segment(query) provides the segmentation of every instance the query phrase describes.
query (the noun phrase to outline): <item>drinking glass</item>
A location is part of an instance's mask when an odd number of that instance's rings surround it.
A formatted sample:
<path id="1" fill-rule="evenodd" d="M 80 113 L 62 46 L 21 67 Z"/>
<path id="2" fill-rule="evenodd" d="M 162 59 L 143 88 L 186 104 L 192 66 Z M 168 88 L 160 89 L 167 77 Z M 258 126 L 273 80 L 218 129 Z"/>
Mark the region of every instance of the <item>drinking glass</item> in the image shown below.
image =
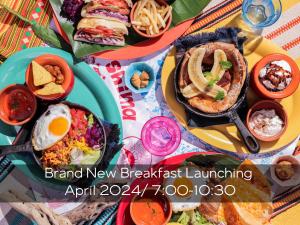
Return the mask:
<path id="1" fill-rule="evenodd" d="M 279 18 L 282 12 L 282 5 L 280 0 L 244 0 L 242 6 L 242 16 L 245 22 L 254 28 L 259 29 L 269 26 L 275 23 Z"/>

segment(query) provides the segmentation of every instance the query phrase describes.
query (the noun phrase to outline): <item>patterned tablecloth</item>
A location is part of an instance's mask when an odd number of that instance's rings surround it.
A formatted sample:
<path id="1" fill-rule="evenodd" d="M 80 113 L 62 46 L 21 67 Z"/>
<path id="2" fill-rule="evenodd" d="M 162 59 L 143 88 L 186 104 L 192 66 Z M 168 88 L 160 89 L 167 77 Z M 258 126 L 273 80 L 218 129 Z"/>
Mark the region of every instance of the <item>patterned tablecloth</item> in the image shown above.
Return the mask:
<path id="1" fill-rule="evenodd" d="M 97 59 L 90 57 L 86 59 L 95 72 L 103 79 L 111 91 L 118 105 L 121 115 L 123 123 L 124 139 L 124 148 L 134 145 L 143 148 L 140 139 L 141 130 L 144 124 L 150 119 L 156 116 L 162 115 L 175 119 L 167 106 L 162 94 L 160 79 L 160 72 L 165 57 L 170 47 L 168 47 L 152 55 L 132 61 L 112 61 Z M 300 66 L 300 18 L 299 14 L 300 10 L 300 3 L 296 4 L 292 1 L 283 1 L 284 12 L 278 22 L 271 27 L 263 30 L 262 35 L 267 38 L 272 40 L 289 52 L 290 55 L 295 58 Z M 149 93 L 142 95 L 132 93 L 124 84 L 123 76 L 129 64 L 138 61 L 142 61 L 147 63 L 154 69 L 157 79 L 156 83 Z M 223 1 L 217 0 L 213 0 L 207 8 L 196 24 L 190 28 L 188 32 L 192 32 L 198 28 L 206 28 L 234 14 L 240 10 L 241 5 L 241 1 L 237 0 Z M 189 152 L 199 152 L 216 149 L 200 140 L 192 135 L 185 129 L 181 126 L 182 138 L 180 146 L 171 156 Z M 11 168 L 12 172 L 2 169 L 2 184 L 18 185 L 22 187 L 25 192 L 31 187 L 35 187 L 39 184 L 25 178 L 18 169 L 7 166 L 7 168 Z M 30 222 L 13 210 L 6 204 L 0 202 L 0 225 L 15 224 L 27 224 Z M 267 154 L 263 156 L 252 156 L 252 159 L 258 164 L 264 164 L 271 163 L 273 159 L 279 155 L 292 154 L 298 141 L 296 139 L 291 145 L 279 152 L 272 154 Z M 66 211 L 75 206 L 73 203 L 58 206 L 54 209 L 60 213 Z M 162 158 L 156 157 L 152 157 L 152 164 L 161 160 Z M 10 172 L 9 176 L 4 178 L 3 174 Z M 43 188 L 44 193 L 48 192 L 47 188 Z M 98 224 L 105 224 L 99 220 Z M 204 23 L 205 18 L 210 18 Z M 286 223 L 292 225 L 298 223 Z M 7 162 L 8 166 L 11 163 Z"/>

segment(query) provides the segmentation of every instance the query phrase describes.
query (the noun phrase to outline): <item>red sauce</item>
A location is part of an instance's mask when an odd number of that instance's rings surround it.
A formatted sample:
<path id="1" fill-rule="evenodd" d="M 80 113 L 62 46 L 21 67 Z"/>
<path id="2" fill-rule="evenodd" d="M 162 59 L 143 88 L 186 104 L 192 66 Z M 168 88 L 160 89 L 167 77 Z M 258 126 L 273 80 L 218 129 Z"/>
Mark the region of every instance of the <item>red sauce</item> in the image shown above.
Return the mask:
<path id="1" fill-rule="evenodd" d="M 34 107 L 34 98 L 27 92 L 23 90 L 17 89 L 13 90 L 8 94 L 7 99 L 7 105 L 9 118 L 12 120 L 22 121 L 30 117 L 32 114 L 34 110 L 33 105 Z"/>
<path id="2" fill-rule="evenodd" d="M 138 225 L 161 225 L 165 223 L 167 219 L 166 215 L 165 214 L 165 210 L 163 205 L 162 202 L 161 202 L 154 198 L 154 199 L 147 198 L 143 198 L 133 202 L 131 212 L 134 217 L 136 222 L 138 222 Z"/>

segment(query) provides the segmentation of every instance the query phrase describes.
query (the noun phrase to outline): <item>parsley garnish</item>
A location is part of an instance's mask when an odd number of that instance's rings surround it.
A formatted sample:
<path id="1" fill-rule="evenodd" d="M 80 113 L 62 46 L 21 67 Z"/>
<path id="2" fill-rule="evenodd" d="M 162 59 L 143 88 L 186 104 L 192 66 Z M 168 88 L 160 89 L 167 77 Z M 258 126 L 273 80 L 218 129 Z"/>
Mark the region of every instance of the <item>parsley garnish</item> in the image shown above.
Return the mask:
<path id="1" fill-rule="evenodd" d="M 218 91 L 217 96 L 216 94 L 215 100 L 219 101 L 217 100 L 223 100 L 225 96 L 225 95 L 224 91 Z"/>
<path id="2" fill-rule="evenodd" d="M 204 77 L 207 77 L 212 75 L 212 73 L 207 71 L 208 72 L 205 72 L 203 73 Z"/>
<path id="3" fill-rule="evenodd" d="M 232 67 L 232 63 L 229 61 L 220 61 L 220 65 L 222 69 L 226 70 L 231 68 Z"/>
<path id="4" fill-rule="evenodd" d="M 213 79 L 208 82 L 208 87 L 211 87 L 209 88 L 213 87 L 216 82 L 217 81 Z"/>
<path id="5" fill-rule="evenodd" d="M 219 80 L 218 76 L 216 79 L 213 79 L 209 80 L 208 84 L 208 88 L 209 86 L 210 88 L 214 86 L 213 85 L 219 81 Z"/>

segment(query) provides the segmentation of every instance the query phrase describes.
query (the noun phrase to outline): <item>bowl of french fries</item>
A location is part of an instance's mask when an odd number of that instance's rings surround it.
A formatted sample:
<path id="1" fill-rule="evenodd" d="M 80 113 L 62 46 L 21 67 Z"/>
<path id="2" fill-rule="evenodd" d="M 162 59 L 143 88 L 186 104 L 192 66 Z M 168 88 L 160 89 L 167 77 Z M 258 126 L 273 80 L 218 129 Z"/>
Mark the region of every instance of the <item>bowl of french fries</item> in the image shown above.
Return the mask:
<path id="1" fill-rule="evenodd" d="M 165 2 L 167 1 L 161 0 L 138 0 L 134 5 L 131 11 L 130 17 L 131 19 L 131 23 L 135 31 L 140 35 L 147 38 L 153 38 L 158 37 L 164 34 L 169 28 L 171 24 L 172 20 L 172 7 Z"/>

